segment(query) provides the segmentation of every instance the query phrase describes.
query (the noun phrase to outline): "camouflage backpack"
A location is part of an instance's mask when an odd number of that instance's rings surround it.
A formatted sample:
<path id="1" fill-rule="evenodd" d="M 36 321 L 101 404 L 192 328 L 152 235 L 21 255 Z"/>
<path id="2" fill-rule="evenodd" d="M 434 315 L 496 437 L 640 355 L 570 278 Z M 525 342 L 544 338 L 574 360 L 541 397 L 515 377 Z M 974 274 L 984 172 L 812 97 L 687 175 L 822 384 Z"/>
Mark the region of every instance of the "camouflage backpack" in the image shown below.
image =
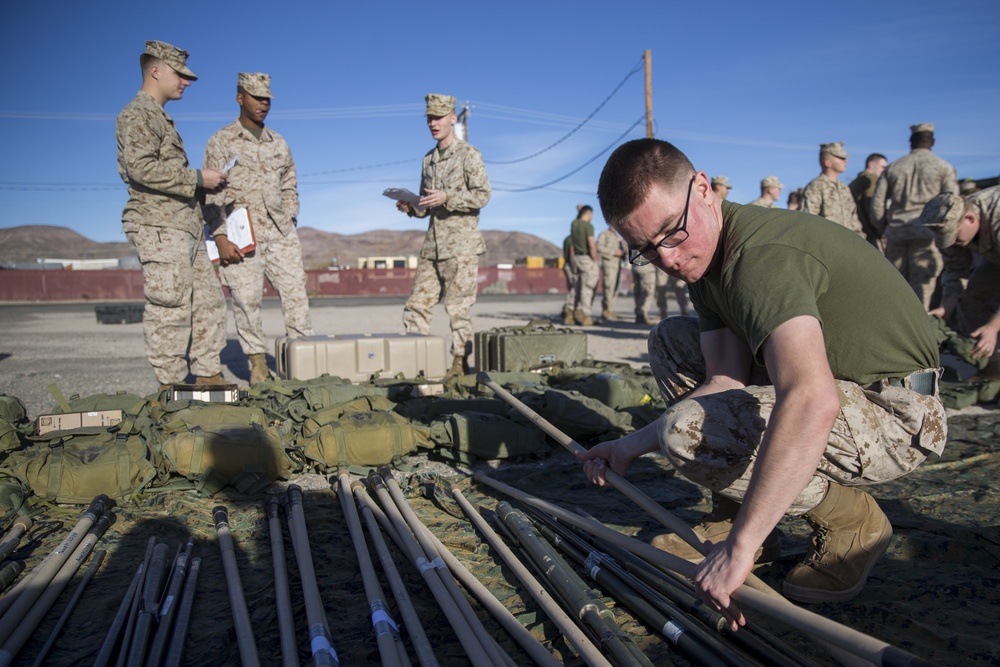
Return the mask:
<path id="1" fill-rule="evenodd" d="M 50 431 L 40 435 L 36 430 L 26 437 L 27 446 L 12 454 L 8 463 L 16 476 L 38 496 L 62 503 L 87 504 L 97 495 L 103 493 L 119 501 L 127 500 L 158 482 L 157 469 L 150 460 L 148 445 L 152 437 L 152 424 L 146 399 L 123 392 L 112 394 L 97 394 L 81 398 L 77 394 L 66 399 L 54 384 L 50 388 L 59 403 L 53 414 L 107 410 L 122 410 L 122 421 L 109 427 L 96 426 Z"/>
<path id="2" fill-rule="evenodd" d="M 0 459 L 7 454 L 5 453 L 21 447 L 22 442 L 22 435 L 29 423 L 24 404 L 19 398 L 0 393 Z"/>
<path id="3" fill-rule="evenodd" d="M 388 396 L 389 388 L 370 385 L 354 385 L 349 380 L 325 374 L 310 380 L 283 380 L 277 379 L 258 383 L 251 388 L 248 399 L 249 404 L 260 408 L 273 419 L 291 422 L 291 430 L 299 430 L 306 415 L 326 407 L 334 406 L 361 396 Z"/>
<path id="4" fill-rule="evenodd" d="M 287 478 L 295 466 L 277 429 L 261 408 L 221 403 L 203 403 L 196 401 L 177 401 L 165 405 L 158 425 L 159 439 L 156 450 L 162 467 L 169 472 L 181 475 L 195 483 L 199 492 L 212 495 L 228 485 L 248 494 L 257 493 L 274 481 Z"/>

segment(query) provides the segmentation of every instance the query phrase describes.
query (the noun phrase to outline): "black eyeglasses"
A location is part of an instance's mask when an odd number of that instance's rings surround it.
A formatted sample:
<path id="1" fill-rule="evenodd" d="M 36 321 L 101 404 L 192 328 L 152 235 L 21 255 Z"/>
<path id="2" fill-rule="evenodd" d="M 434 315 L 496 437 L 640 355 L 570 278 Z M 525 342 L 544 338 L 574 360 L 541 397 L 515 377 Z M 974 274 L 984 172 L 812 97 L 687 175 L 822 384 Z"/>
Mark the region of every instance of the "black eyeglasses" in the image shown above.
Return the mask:
<path id="1" fill-rule="evenodd" d="M 677 228 L 670 232 L 657 244 L 649 244 L 639 249 L 629 249 L 629 262 L 636 266 L 644 266 L 653 262 L 658 256 L 658 248 L 673 248 L 679 246 L 688 238 L 689 234 L 686 228 L 691 195 L 695 174 L 690 181 L 681 223 Z"/>

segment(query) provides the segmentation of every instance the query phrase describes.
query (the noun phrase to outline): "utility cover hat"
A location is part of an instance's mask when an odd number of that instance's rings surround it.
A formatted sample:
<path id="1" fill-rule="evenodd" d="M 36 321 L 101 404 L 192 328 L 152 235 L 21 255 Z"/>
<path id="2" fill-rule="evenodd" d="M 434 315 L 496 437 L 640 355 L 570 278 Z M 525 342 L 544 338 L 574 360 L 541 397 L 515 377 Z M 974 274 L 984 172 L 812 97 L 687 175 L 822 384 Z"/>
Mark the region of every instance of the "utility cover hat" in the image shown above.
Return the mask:
<path id="1" fill-rule="evenodd" d="M 145 51 L 144 54 L 155 57 L 165 62 L 178 73 L 191 80 L 197 80 L 198 77 L 187 67 L 186 63 L 189 53 L 170 44 L 159 41 L 146 41 Z"/>
<path id="2" fill-rule="evenodd" d="M 445 116 L 455 112 L 456 98 L 453 96 L 437 94 L 429 94 L 425 97 L 426 103 L 426 111 L 425 115 L 437 117 Z"/>
<path id="3" fill-rule="evenodd" d="M 238 74 L 238 87 L 254 97 L 272 98 L 273 96 L 270 90 L 270 75 L 263 73 L 248 73 L 242 72 Z"/>
<path id="4" fill-rule="evenodd" d="M 761 188 L 764 189 L 775 187 L 780 189 L 785 187 L 780 181 L 777 176 L 769 176 L 762 179 L 761 184 Z"/>
<path id="5" fill-rule="evenodd" d="M 845 151 L 843 142 L 834 142 L 830 143 L 826 143 L 820 144 L 820 153 L 822 154 L 826 153 L 835 157 L 845 159 L 849 157 L 848 153 Z"/>
<path id="6" fill-rule="evenodd" d="M 921 132 L 926 132 L 933 133 L 935 129 L 935 123 L 919 123 L 921 124 L 912 125 L 910 129 L 911 129 L 911 135 Z"/>
<path id="7" fill-rule="evenodd" d="M 959 227 L 965 212 L 965 204 L 961 197 L 952 193 L 942 193 L 935 197 L 925 205 L 919 219 L 919 223 L 934 231 L 938 238 L 940 247 L 947 248 L 953 245 L 956 241 Z"/>
<path id="8" fill-rule="evenodd" d="M 711 180 L 711 186 L 723 186 L 728 188 L 732 187 L 729 182 L 727 176 L 713 176 Z"/>

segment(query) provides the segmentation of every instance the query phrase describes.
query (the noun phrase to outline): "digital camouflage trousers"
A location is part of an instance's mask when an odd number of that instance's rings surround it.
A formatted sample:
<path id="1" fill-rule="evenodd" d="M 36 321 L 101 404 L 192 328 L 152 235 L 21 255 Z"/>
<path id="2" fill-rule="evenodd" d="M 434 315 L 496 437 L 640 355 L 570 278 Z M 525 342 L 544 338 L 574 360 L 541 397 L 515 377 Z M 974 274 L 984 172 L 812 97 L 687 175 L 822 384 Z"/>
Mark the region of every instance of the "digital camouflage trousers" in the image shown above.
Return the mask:
<path id="1" fill-rule="evenodd" d="M 686 478 L 740 503 L 745 494 L 752 475 L 757 452 L 775 405 L 775 388 L 768 383 L 764 369 L 757 366 L 751 374 L 751 386 L 687 400 L 683 396 L 705 379 L 705 366 L 700 344 L 697 318 L 675 317 L 661 321 L 649 334 L 650 365 L 668 407 L 659 424 L 660 447 L 673 464 Z M 944 408 L 937 396 L 928 396 L 883 381 L 865 388 L 850 381 L 837 381 L 842 407 L 829 436 L 825 453 L 815 473 L 786 513 L 799 516 L 818 505 L 825 495 L 830 481 L 849 486 L 868 485 L 892 480 L 910 472 L 931 453 L 942 453 L 947 437 L 947 422 Z"/>

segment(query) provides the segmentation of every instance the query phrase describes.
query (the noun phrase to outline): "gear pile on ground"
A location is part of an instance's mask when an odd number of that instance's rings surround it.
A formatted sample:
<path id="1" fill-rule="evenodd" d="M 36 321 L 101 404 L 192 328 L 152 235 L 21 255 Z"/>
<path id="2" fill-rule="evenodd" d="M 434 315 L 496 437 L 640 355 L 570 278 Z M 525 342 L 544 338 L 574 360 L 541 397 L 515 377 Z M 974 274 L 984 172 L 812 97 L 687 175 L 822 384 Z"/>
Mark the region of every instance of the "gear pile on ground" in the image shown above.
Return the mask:
<path id="1" fill-rule="evenodd" d="M 405 468 L 407 449 L 461 462 L 508 456 L 490 475 L 568 508 L 579 507 L 619 531 L 648 541 L 663 528 L 617 492 L 592 488 L 571 455 L 550 445 L 528 424 L 468 377 L 454 379 L 440 397 L 414 397 L 411 383 L 396 379 L 355 386 L 331 377 L 309 382 L 261 382 L 240 404 L 223 406 L 129 396 L 69 398 L 70 408 L 84 410 L 119 404 L 127 418 L 116 428 L 41 438 L 11 397 L 0 398 L 0 444 L 7 453 L 0 497 L 19 506 L 19 488 L 32 489 L 35 526 L 12 557 L 32 569 L 58 544 L 78 514 L 42 498 L 96 496 L 78 480 L 71 461 L 115 471 L 101 493 L 118 494 L 117 518 L 100 543 L 109 556 L 85 593 L 46 665 L 91 664 L 151 536 L 171 545 L 192 543 L 202 562 L 197 596 L 184 665 L 236 665 L 239 661 L 212 509 L 224 501 L 262 664 L 278 664 L 280 651 L 271 550 L 263 494 L 269 480 L 288 478 L 303 470 L 332 473 L 346 460 L 358 472 L 378 462 L 357 462 L 354 445 L 374 438 L 381 454 Z M 995 504 L 1000 476 L 1000 416 L 992 412 L 950 418 L 950 444 L 941 458 L 930 460 L 904 479 L 872 488 L 896 531 L 887 555 L 875 568 L 864 592 L 849 603 L 816 605 L 813 610 L 942 665 L 997 664 L 1000 650 L 991 639 L 1000 602 L 1000 529 Z M 619 436 L 654 420 L 662 406 L 650 374 L 614 365 L 593 364 L 546 373 L 495 373 L 492 377 L 565 432 L 582 442 Z M 551 622 L 509 574 L 452 500 L 450 488 L 460 488 L 472 502 L 492 513 L 504 497 L 464 476 L 446 477 L 418 470 L 397 475 L 417 516 L 564 665 L 583 664 Z M 306 490 L 304 505 L 318 584 L 341 665 L 377 664 L 378 659 L 357 560 L 336 494 L 328 488 Z M 681 478 L 661 457 L 643 457 L 631 467 L 628 480 L 690 524 L 708 508 L 703 490 Z M 464 653 L 418 572 L 395 547 L 390 548 L 441 664 L 466 664 Z M 603 590 L 596 591 L 622 628 L 653 664 L 691 664 Z M 777 585 L 805 552 L 807 526 L 800 521 L 781 523 L 784 558 L 755 570 L 766 582 Z M 835 664 L 815 643 L 766 617 L 750 618 L 821 665 Z M 23 650 L 17 664 L 31 664 L 69 596 L 64 594 Z M 293 585 L 292 600 L 302 664 L 309 655 L 303 596 Z M 484 625 L 519 665 L 530 660 L 489 615 L 480 612 Z M 290 578 L 297 582 L 295 559 L 285 539 Z M 52 472 L 60 459 L 63 474 Z"/>

